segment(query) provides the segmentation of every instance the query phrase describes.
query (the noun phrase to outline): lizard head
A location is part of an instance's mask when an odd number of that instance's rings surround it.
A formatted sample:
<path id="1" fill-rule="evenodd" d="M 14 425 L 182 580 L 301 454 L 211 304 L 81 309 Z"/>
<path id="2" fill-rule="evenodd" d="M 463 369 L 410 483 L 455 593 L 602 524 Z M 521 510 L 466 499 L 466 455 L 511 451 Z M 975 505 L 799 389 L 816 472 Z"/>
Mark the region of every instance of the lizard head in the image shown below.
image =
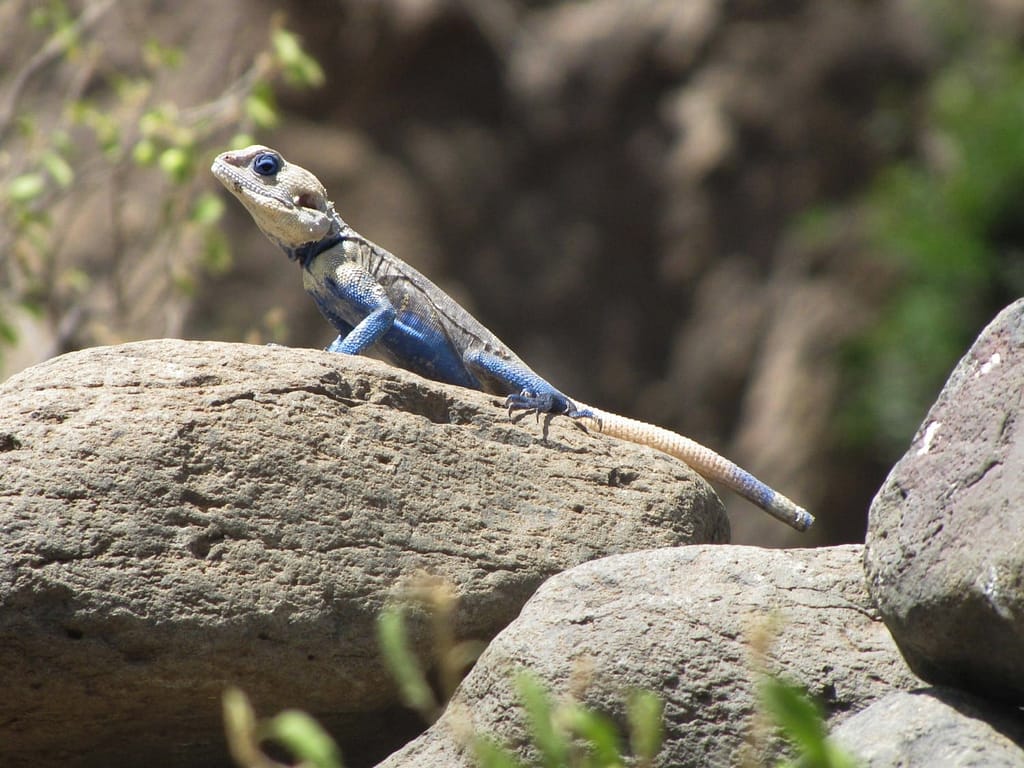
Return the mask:
<path id="1" fill-rule="evenodd" d="M 211 167 L 212 173 L 243 205 L 266 236 L 291 254 L 302 245 L 317 242 L 328 236 L 336 223 L 337 217 L 322 185 L 313 174 L 301 167 L 287 162 L 280 153 L 264 146 L 254 145 L 246 148 L 222 153 L 216 157 Z"/>

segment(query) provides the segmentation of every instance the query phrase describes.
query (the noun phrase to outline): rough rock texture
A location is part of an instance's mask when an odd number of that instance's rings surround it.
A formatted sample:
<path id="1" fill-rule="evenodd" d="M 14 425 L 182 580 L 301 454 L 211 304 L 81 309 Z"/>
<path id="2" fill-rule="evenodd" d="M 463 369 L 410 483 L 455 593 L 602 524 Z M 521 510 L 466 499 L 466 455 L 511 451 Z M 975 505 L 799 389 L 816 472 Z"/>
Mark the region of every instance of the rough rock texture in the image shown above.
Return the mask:
<path id="1" fill-rule="evenodd" d="M 0 688 L 0 763 L 99 765 L 222 765 L 218 698 L 227 682 L 243 685 L 263 713 L 298 705 L 324 720 L 349 746 L 354 733 L 391 740 L 377 750 L 404 743 L 402 725 L 370 726 L 366 713 L 390 708 L 396 697 L 377 658 L 374 620 L 391 591 L 422 570 L 448 578 L 462 599 L 456 630 L 463 635 L 487 639 L 511 620 L 534 589 L 550 574 L 595 557 L 653 546 L 727 540 L 723 509 L 705 483 L 677 461 L 589 434 L 555 419 L 546 443 L 532 418 L 512 425 L 495 398 L 423 380 L 375 361 L 300 350 L 214 343 L 157 341 L 94 349 L 57 358 L 16 375 L 0 388 Z"/>
<path id="2" fill-rule="evenodd" d="M 847 720 L 832 733 L 839 745 L 858 759 L 862 768 L 931 768 L 936 765 L 945 768 L 1019 768 L 1024 765 L 1024 721 L 1018 712 L 997 708 L 973 696 L 949 689 L 930 689 L 890 694 Z"/>
<path id="3" fill-rule="evenodd" d="M 558 696 L 583 687 L 582 701 L 621 720 L 628 690 L 638 687 L 653 690 L 665 698 L 666 743 L 659 764 L 675 768 L 738 765 L 743 749 L 754 749 L 756 761 L 779 748 L 763 734 L 746 748 L 755 707 L 752 649 L 760 632 L 774 632 L 766 667 L 804 685 L 824 702 L 831 724 L 893 690 L 918 686 L 871 605 L 863 584 L 860 546 L 785 551 L 729 546 L 665 549 L 605 558 L 553 577 L 540 588 L 513 623 L 494 640 L 460 688 L 442 718 L 422 736 L 381 764 L 382 768 L 411 766 L 434 768 L 473 765 L 461 747 L 469 724 L 477 734 L 489 734 L 523 751 L 525 735 L 510 678 L 523 667 L 538 675 Z"/>
<path id="4" fill-rule="evenodd" d="M 932 683 L 955 686 L 1024 703 L 1024 417 L 1024 303 L 1023 299 L 1008 307 L 988 326 L 956 368 L 905 455 L 893 469 L 871 506 L 865 561 L 870 591 L 904 656 L 917 674 Z"/>

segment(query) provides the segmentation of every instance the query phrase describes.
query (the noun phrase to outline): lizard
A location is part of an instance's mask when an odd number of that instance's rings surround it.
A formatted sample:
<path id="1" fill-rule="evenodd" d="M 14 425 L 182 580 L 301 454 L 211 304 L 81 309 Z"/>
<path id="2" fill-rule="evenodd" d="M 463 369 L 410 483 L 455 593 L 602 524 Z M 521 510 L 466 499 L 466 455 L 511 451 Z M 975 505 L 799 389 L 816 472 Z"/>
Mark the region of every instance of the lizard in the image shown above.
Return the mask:
<path id="1" fill-rule="evenodd" d="M 339 335 L 325 351 L 355 355 L 373 350 L 391 363 L 433 380 L 504 396 L 510 417 L 515 411 L 562 415 L 593 431 L 651 447 L 678 458 L 707 479 L 719 482 L 797 530 L 805 531 L 815 520 L 808 512 L 737 465 L 703 445 L 667 429 L 602 410 L 569 398 L 530 368 L 511 349 L 451 297 L 412 266 L 354 231 L 337 213 L 321 182 L 308 170 L 285 160 L 281 153 L 259 144 L 217 155 L 210 171 L 247 209 L 259 229 L 301 268 L 303 287 Z"/>

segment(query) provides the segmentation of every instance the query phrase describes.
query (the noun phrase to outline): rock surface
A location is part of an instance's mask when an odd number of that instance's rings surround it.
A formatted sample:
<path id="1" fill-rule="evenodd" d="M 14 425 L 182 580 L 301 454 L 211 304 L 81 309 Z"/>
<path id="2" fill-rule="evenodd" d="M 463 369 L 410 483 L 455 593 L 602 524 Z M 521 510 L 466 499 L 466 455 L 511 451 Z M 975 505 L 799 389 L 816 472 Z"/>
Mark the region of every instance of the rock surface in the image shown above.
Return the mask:
<path id="1" fill-rule="evenodd" d="M 847 720 L 832 734 L 836 742 L 850 754 L 856 757 L 863 768 L 930 768 L 937 765 L 946 768 L 1019 768 L 1024 765 L 1024 724 L 1018 712 L 997 709 L 990 704 L 967 694 L 948 689 L 930 689 L 890 694 Z"/>
<path id="2" fill-rule="evenodd" d="M 422 571 L 444 576 L 461 598 L 457 634 L 487 639 L 509 622 L 545 577 L 597 556 L 649 547 L 727 540 L 728 528 L 720 503 L 705 483 L 681 464 L 655 453 L 587 434 L 561 419 L 552 421 L 547 442 L 532 419 L 512 425 L 495 398 L 426 381 L 378 362 L 305 350 L 165 340 L 86 350 L 49 361 L 17 375 L 0 387 L 0 531 L 0 720 L 2 765 L 224 765 L 218 698 L 227 683 L 241 684 L 262 713 L 298 705 L 324 720 L 348 747 L 357 732 L 390 738 L 376 753 L 404 742 L 402 725 L 368 727 L 368 714 L 391 708 L 396 698 L 378 659 L 373 622 L 393 589 Z"/>
<path id="3" fill-rule="evenodd" d="M 631 688 L 651 689 L 665 699 L 666 742 L 658 763 L 675 768 L 738 765 L 745 749 L 753 749 L 755 765 L 780 747 L 764 733 L 748 746 L 755 708 L 753 648 L 760 633 L 773 632 L 766 667 L 806 687 L 825 704 L 831 725 L 892 691 L 918 686 L 870 603 L 864 586 L 860 546 L 784 551 L 732 546 L 663 549 L 611 557 L 580 566 L 547 581 L 527 604 L 518 618 L 491 643 L 440 719 L 425 734 L 382 763 L 380 768 L 448 768 L 474 765 L 462 747 L 468 729 L 514 746 L 522 755 L 527 741 L 511 679 L 520 668 L 532 671 L 558 696 L 583 687 L 581 700 L 622 722 L 624 703 Z"/>
<path id="4" fill-rule="evenodd" d="M 1008 307 L 988 326 L 956 368 L 918 432 L 907 454 L 895 466 L 871 506 L 865 560 L 870 591 L 908 663 L 924 680 L 1024 703 L 1024 417 L 1024 303 L 1024 299 Z"/>

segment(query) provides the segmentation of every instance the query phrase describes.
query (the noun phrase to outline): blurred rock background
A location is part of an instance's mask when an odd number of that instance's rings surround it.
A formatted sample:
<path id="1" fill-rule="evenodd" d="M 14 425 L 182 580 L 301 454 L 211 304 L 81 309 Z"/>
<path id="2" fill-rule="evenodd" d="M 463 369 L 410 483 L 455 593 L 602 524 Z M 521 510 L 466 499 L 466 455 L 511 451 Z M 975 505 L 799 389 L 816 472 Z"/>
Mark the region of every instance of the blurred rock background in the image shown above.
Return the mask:
<path id="1" fill-rule="evenodd" d="M 777 546 L 862 541 L 868 504 L 971 339 L 1009 300 L 1024 293 L 1024 61 L 1019 46 L 1024 9 L 1006 0 L 970 4 L 908 0 L 553 2 L 521 0 L 229 0 L 219 3 L 3 0 L 0 13 L 0 348 L 3 378 L 46 357 L 87 346 L 163 336 L 323 347 L 334 335 L 302 291 L 298 273 L 205 172 L 213 155 L 244 140 L 266 142 L 319 175 L 346 221 L 438 282 L 552 382 L 581 400 L 678 430 L 723 452 L 820 516 L 811 535 L 795 535 L 729 494 L 735 542 Z"/>

